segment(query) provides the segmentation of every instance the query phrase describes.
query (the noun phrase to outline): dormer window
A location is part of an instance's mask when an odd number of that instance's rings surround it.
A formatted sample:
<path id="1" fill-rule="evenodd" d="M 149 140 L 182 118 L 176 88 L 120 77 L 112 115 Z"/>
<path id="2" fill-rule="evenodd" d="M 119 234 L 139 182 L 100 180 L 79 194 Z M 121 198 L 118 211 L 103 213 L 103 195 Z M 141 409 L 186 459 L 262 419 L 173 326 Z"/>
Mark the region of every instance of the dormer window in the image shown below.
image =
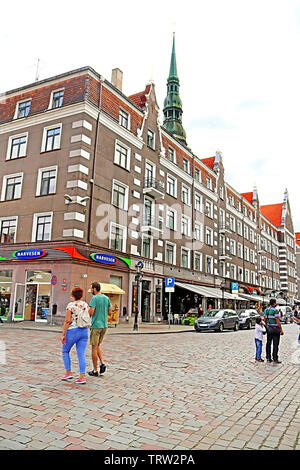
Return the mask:
<path id="1" fill-rule="evenodd" d="M 129 129 L 130 125 L 130 117 L 129 113 L 128 113 L 122 109 L 120 109 L 119 118 L 119 124 L 127 129 Z"/>
<path id="2" fill-rule="evenodd" d="M 52 92 L 52 97 L 50 101 L 50 109 L 53 109 L 61 107 L 63 103 L 64 94 L 64 90 L 58 90 Z"/>
<path id="3" fill-rule="evenodd" d="M 15 119 L 23 118 L 28 116 L 29 114 L 31 104 L 31 100 L 26 100 L 28 101 L 19 102 L 16 107 Z"/>

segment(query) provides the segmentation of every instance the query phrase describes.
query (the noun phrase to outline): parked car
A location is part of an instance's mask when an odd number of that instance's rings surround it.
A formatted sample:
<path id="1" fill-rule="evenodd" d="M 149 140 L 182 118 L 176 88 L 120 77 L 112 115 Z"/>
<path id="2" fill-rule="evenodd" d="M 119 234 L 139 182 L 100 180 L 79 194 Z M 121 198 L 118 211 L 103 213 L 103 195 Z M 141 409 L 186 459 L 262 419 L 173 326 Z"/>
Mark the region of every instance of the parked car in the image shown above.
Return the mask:
<path id="1" fill-rule="evenodd" d="M 254 309 L 246 309 L 244 310 L 240 310 L 238 311 L 239 321 L 239 328 L 242 329 L 244 328 L 249 329 L 252 327 L 255 327 L 256 321 L 257 318 L 261 318 L 260 314 Z"/>
<path id="2" fill-rule="evenodd" d="M 229 309 L 217 309 L 208 311 L 202 316 L 195 321 L 194 326 L 195 330 L 198 332 L 206 330 L 212 330 L 221 332 L 225 329 L 232 329 L 236 332 L 239 328 L 239 318 L 237 312 L 233 310 Z"/>
<path id="3" fill-rule="evenodd" d="M 282 312 L 282 316 L 280 316 L 280 321 L 283 323 L 287 324 L 288 322 L 293 323 L 293 317 L 294 315 L 291 307 L 289 306 L 278 306 L 277 304 L 277 310 Z"/>

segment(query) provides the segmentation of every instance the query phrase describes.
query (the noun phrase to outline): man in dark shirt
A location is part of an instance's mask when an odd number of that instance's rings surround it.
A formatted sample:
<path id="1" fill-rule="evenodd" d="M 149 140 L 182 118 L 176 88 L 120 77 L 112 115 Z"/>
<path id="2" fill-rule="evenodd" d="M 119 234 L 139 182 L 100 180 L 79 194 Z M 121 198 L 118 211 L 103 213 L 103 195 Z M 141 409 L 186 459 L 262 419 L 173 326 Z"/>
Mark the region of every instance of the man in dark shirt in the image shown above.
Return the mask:
<path id="1" fill-rule="evenodd" d="M 269 308 L 265 309 L 264 314 L 264 319 L 267 331 L 266 356 L 267 362 L 271 363 L 272 362 L 279 364 L 282 362 L 278 360 L 278 352 L 280 339 L 280 335 L 284 335 L 281 325 L 279 317 L 279 313 L 276 308 L 277 304 L 276 299 L 271 299 Z M 271 357 L 271 353 L 272 343 L 273 345 L 273 349 L 272 360 Z"/>

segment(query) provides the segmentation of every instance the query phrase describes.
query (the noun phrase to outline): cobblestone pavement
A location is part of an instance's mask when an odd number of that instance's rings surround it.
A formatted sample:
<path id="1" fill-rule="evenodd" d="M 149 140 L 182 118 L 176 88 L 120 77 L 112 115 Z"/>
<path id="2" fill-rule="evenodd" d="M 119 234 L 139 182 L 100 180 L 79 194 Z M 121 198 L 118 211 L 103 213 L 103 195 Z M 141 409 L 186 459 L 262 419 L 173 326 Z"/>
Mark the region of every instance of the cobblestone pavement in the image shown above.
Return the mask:
<path id="1" fill-rule="evenodd" d="M 280 365 L 254 362 L 254 330 L 222 333 L 206 332 L 198 334 L 194 332 L 144 335 L 106 335 L 103 345 L 107 370 L 103 377 L 87 377 L 87 385 L 61 382 L 60 378 L 64 372 L 61 356 L 60 332 L 0 329 L 1 345 L 5 345 L 6 363 L 0 366 L 0 449 L 143 449 L 147 450 L 174 449 L 178 450 L 215 449 L 300 449 L 299 381 L 300 361 L 300 350 L 297 345 L 298 328 L 294 325 L 285 325 L 280 345 Z M 74 347 L 71 355 L 73 374 L 79 370 Z M 87 346 L 88 367 L 92 367 Z"/>

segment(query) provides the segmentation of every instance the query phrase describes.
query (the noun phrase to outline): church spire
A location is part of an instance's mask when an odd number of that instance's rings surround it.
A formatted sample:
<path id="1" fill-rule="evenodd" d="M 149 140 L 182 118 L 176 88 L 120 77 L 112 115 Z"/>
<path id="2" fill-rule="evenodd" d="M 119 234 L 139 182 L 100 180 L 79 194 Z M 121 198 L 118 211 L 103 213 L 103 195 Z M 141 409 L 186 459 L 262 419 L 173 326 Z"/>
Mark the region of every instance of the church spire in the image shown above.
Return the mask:
<path id="1" fill-rule="evenodd" d="M 175 46 L 175 33 L 173 33 L 173 43 L 170 67 L 169 76 L 167 82 L 167 96 L 164 102 L 164 107 L 163 111 L 164 115 L 163 127 L 169 132 L 173 135 L 173 137 L 180 141 L 186 145 L 186 134 L 184 129 L 182 125 L 182 103 L 179 94 L 179 81 L 177 73 L 177 68 Z"/>

